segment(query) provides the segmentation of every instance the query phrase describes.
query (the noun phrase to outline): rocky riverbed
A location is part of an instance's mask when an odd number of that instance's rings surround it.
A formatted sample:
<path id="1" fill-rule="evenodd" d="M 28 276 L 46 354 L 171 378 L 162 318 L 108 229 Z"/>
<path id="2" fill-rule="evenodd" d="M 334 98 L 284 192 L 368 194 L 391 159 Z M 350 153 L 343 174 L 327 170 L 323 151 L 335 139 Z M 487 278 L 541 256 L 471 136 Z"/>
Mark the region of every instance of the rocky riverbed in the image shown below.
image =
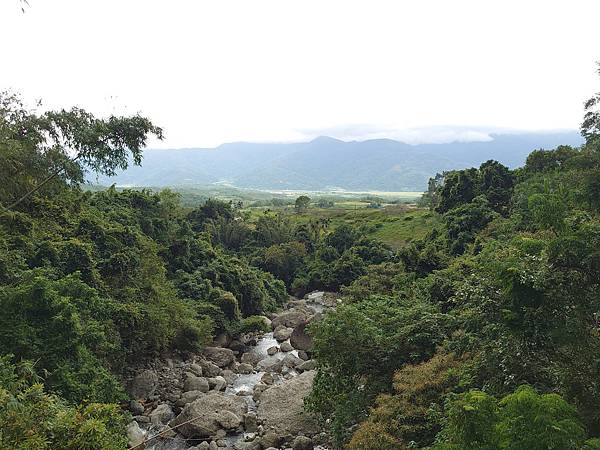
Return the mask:
<path id="1" fill-rule="evenodd" d="M 303 400 L 310 393 L 315 373 L 315 362 L 311 359 L 312 341 L 304 329 L 311 321 L 318 320 L 326 309 L 335 306 L 337 300 L 333 295 L 321 292 L 310 293 L 304 300 L 292 300 L 285 309 L 264 319 L 272 331 L 261 335 L 251 334 L 234 341 L 222 335 L 200 354 L 159 359 L 150 362 L 135 371 L 126 382 L 132 398 L 130 409 L 134 417 L 127 430 L 130 446 L 152 450 L 213 450 L 226 449 L 241 450 L 282 449 L 307 450 L 327 448 L 328 437 L 319 427 L 315 419 L 303 409 Z"/>

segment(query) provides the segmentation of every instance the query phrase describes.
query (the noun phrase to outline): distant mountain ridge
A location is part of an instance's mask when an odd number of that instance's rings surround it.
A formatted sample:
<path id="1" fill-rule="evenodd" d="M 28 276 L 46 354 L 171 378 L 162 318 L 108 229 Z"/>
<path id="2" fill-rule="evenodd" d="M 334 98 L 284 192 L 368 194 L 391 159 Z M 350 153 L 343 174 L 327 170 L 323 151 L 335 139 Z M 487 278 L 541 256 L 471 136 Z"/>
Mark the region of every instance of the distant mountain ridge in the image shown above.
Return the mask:
<path id="1" fill-rule="evenodd" d="M 90 179 L 105 185 L 115 184 L 122 186 L 174 186 L 224 183 L 243 188 L 282 190 L 327 190 L 336 188 L 349 190 L 414 191 L 425 191 L 429 177 L 440 171 L 477 166 L 488 159 L 495 159 L 512 168 L 521 166 L 531 151 L 538 148 L 551 149 L 561 144 L 579 146 L 582 142 L 581 136 L 574 132 L 503 134 L 493 134 L 491 141 L 412 145 L 389 139 L 345 142 L 329 137 L 319 137 L 309 142 L 297 143 L 229 143 L 215 148 L 151 149 L 145 151 L 142 167 L 133 167 L 111 178 L 103 177 Z"/>

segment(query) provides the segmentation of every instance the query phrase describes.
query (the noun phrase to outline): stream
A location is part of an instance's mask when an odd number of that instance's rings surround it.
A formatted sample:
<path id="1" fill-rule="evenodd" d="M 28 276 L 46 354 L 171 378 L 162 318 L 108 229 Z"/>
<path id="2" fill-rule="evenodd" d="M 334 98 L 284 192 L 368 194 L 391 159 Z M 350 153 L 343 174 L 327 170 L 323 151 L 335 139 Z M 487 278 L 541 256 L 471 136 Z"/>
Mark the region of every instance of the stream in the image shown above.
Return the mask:
<path id="1" fill-rule="evenodd" d="M 259 337 L 248 353 L 254 354 L 260 357 L 260 362 L 257 366 L 256 370 L 249 374 L 236 374 L 235 378 L 227 386 L 225 390 L 226 395 L 242 396 L 247 403 L 249 412 L 257 412 L 257 405 L 253 398 L 253 390 L 266 372 L 260 370 L 262 364 L 268 365 L 283 360 L 289 353 L 298 358 L 298 350 L 285 353 L 280 351 L 270 356 L 267 351 L 271 347 L 281 345 L 274 337 L 274 332 L 268 332 Z M 148 444 L 146 450 L 186 450 L 198 444 L 199 440 L 187 440 L 180 437 L 162 437 Z M 222 447 L 218 450 L 236 450 L 244 446 L 238 447 L 236 443 L 243 442 L 250 435 L 256 435 L 256 433 L 239 432 L 235 434 L 228 434 L 225 439 L 228 447 Z M 322 292 L 309 294 L 306 304 L 317 313 L 321 313 L 327 308 L 319 301 L 323 296 Z M 299 374 L 295 369 L 289 369 L 281 374 L 272 373 L 274 380 L 273 385 L 277 385 Z M 160 428 L 149 425 L 145 430 L 146 438 L 150 438 L 160 433 Z M 316 446 L 313 450 L 327 450 L 321 446 Z"/>

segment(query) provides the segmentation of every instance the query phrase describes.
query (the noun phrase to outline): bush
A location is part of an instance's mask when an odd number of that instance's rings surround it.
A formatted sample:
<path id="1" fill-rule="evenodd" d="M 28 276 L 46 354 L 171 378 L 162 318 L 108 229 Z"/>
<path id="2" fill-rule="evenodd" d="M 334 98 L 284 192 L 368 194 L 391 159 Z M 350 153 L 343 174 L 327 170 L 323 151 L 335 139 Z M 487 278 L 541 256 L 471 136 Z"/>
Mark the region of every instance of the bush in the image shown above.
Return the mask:
<path id="1" fill-rule="evenodd" d="M 121 450 L 127 447 L 125 432 L 126 419 L 117 404 L 105 404 L 93 403 L 77 406 L 71 406 L 58 396 L 45 392 L 44 387 L 36 376 L 31 363 L 23 362 L 16 364 L 11 363 L 11 356 L 2 356 L 0 360 L 0 448 L 9 449 L 34 449 L 45 450 L 60 449 L 71 450 L 88 449 Z"/>
<path id="2" fill-rule="evenodd" d="M 267 332 L 271 330 L 267 323 L 264 316 L 250 316 L 241 320 L 238 329 L 239 334 L 243 334 L 253 332 Z"/>

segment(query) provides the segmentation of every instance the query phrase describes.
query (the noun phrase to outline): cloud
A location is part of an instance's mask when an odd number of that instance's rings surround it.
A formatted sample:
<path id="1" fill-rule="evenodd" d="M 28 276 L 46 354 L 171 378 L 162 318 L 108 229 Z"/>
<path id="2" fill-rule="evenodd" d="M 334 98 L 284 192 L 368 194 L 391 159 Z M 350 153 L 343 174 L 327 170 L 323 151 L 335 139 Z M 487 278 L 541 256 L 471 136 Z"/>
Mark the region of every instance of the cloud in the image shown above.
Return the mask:
<path id="1" fill-rule="evenodd" d="M 492 128 L 487 129 L 450 126 L 424 127 L 401 129 L 393 127 L 382 127 L 370 124 L 347 124 L 322 128 L 302 129 L 296 130 L 308 140 L 320 136 L 328 136 L 346 141 L 357 140 L 361 141 L 373 139 L 392 139 L 411 144 L 461 142 L 486 141 L 494 140 L 490 133 L 500 131 Z"/>

